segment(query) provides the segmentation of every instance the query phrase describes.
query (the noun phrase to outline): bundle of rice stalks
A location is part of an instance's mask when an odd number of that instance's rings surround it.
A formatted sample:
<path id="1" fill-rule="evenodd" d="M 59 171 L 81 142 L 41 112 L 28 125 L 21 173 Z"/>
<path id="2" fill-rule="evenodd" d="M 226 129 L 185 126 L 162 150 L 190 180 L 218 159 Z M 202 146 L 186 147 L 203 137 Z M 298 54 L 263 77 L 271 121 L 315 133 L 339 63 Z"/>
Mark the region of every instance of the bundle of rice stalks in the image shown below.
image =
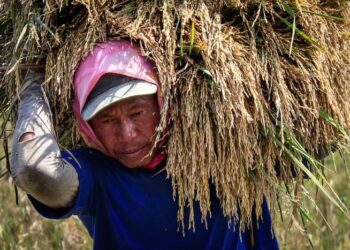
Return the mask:
<path id="1" fill-rule="evenodd" d="M 210 214 L 210 189 L 214 188 L 229 222 L 234 218 L 240 218 L 241 228 L 250 225 L 252 210 L 261 215 L 261 204 L 265 196 L 273 211 L 277 208 L 279 196 L 285 193 L 296 207 L 300 206 L 297 197 L 305 174 L 331 201 L 348 215 L 347 209 L 331 189 L 322 171 L 323 166 L 317 159 L 320 150 L 330 150 L 330 146 L 347 142 L 347 131 L 350 127 L 350 87 L 350 52 L 349 29 L 350 1 L 239 0 L 233 1 L 169 1 L 63 0 L 12 0 L 3 11 L 11 25 L 10 36 L 5 45 L 6 56 L 0 59 L 8 65 L 5 80 L 1 83 L 5 106 L 1 106 L 1 114 L 7 111 L 11 103 L 10 97 L 18 96 L 23 76 L 22 68 L 26 65 L 41 64 L 45 66 L 47 83 L 46 87 L 55 120 L 55 125 L 61 144 L 69 148 L 80 143 L 72 115 L 72 81 L 74 72 L 81 58 L 85 56 L 96 42 L 114 38 L 127 38 L 140 45 L 143 54 L 155 62 L 164 94 L 164 107 L 158 137 L 162 136 L 162 128 L 168 125 L 168 158 L 166 171 L 171 179 L 175 197 L 179 205 L 178 219 L 182 224 L 194 229 L 193 208 L 195 202 L 199 202 L 204 222 Z M 189 218 L 184 218 L 184 207 L 190 207 Z M 302 159 L 309 161 L 307 168 Z"/>

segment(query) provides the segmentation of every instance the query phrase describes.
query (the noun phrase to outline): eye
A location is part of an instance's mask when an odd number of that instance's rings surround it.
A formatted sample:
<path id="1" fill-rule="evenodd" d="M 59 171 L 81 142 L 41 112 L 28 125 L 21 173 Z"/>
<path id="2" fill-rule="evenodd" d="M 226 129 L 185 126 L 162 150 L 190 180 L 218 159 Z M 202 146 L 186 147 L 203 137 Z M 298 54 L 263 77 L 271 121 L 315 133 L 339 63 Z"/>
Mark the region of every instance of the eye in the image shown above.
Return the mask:
<path id="1" fill-rule="evenodd" d="M 105 124 L 109 124 L 109 123 L 113 122 L 113 118 L 103 118 L 102 120 L 101 118 L 101 123 Z"/>
<path id="2" fill-rule="evenodd" d="M 141 116 L 144 112 L 145 111 L 136 111 L 138 112 L 133 112 L 131 115 L 131 117 L 136 118 Z"/>

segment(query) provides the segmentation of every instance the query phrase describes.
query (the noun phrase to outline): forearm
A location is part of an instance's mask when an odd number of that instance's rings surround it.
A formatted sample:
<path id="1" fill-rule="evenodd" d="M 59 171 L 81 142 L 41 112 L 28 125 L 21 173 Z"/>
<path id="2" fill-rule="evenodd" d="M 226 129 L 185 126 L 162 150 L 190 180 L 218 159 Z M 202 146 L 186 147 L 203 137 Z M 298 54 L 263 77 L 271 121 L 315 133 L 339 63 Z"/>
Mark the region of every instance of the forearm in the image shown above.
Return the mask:
<path id="1" fill-rule="evenodd" d="M 64 161 L 61 157 L 60 151 L 53 132 L 49 107 L 41 86 L 43 79 L 36 75 L 36 79 L 29 79 L 25 84 L 30 84 L 23 92 L 18 111 L 18 118 L 14 132 L 11 159 L 11 174 L 16 185 L 45 205 L 55 208 L 64 207 L 68 207 L 72 205 L 77 192 L 79 183 L 77 174 L 74 168 L 68 163 Z"/>

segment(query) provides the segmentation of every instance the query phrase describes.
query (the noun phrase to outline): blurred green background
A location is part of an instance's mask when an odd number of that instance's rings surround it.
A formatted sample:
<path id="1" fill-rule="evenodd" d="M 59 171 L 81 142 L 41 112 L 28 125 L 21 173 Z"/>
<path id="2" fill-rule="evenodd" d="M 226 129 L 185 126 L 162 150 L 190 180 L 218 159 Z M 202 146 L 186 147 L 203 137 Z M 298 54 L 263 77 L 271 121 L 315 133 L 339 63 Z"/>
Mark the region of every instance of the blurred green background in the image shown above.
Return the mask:
<path id="1" fill-rule="evenodd" d="M 76 215 L 66 220 L 49 220 L 42 217 L 34 210 L 25 193 L 18 189 L 19 195 L 19 203 L 17 207 L 16 202 L 15 189 L 11 179 L 8 174 L 3 175 L 6 171 L 6 158 L 4 157 L 3 146 L 4 142 L 2 138 L 0 140 L 0 250 L 25 249 L 74 249 L 92 249 L 92 241 L 87 231 Z M 2 131 L 3 119 L 4 118 L 0 117 L 0 132 Z M 9 124 L 6 129 L 8 136 L 11 130 Z M 11 144 L 11 139 L 9 138 L 9 144 Z"/>
<path id="2" fill-rule="evenodd" d="M 92 242 L 87 232 L 82 224 L 76 216 L 66 220 L 47 220 L 40 216 L 33 208 L 25 195 L 21 192 L 18 207 L 15 203 L 15 195 L 13 185 L 8 181 L 4 179 L 0 179 L 0 249 L 66 249 L 92 249 Z"/>
<path id="3" fill-rule="evenodd" d="M 299 210 L 297 214 L 300 222 L 293 221 L 292 210 L 284 208 L 283 212 L 283 222 L 280 215 L 275 215 L 276 225 L 275 229 L 280 245 L 281 249 L 336 249 L 343 250 L 350 249 L 350 220 L 327 198 L 317 190 L 310 180 L 304 180 L 304 184 L 307 191 L 302 191 L 303 195 L 303 207 L 311 220 L 305 219 L 305 228 L 301 220 Z M 350 208 L 350 182 L 348 165 L 350 161 L 349 150 L 340 152 L 336 152 L 325 159 L 325 174 L 329 182 L 347 208 Z"/>

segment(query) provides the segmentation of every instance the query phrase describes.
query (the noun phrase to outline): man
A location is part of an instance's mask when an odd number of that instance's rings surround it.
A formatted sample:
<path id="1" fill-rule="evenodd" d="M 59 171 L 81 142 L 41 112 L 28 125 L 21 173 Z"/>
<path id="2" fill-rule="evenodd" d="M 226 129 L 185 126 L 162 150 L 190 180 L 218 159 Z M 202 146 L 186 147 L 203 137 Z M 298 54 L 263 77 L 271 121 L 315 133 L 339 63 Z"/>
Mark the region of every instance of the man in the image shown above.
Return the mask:
<path id="1" fill-rule="evenodd" d="M 271 220 L 266 203 L 263 204 L 263 220 L 257 220 L 253 214 L 253 230 L 239 233 L 239 223 L 233 223 L 230 228 L 222 213 L 219 202 L 213 189 L 212 196 L 211 216 L 207 226 L 202 223 L 198 203 L 195 208 L 196 232 L 185 230 L 185 236 L 178 230 L 177 215 L 177 202 L 172 200 L 172 189 L 170 181 L 166 179 L 166 171 L 161 171 L 165 166 L 166 157 L 163 142 L 155 142 L 155 131 L 159 122 L 162 105 L 161 90 L 156 77 L 152 63 L 140 55 L 138 48 L 129 41 L 109 41 L 96 45 L 93 50 L 80 64 L 75 74 L 74 87 L 75 95 L 74 110 L 81 134 L 89 147 L 61 153 L 52 133 L 49 108 L 41 87 L 43 79 L 36 75 L 26 82 L 19 108 L 19 116 L 15 130 L 11 163 L 12 176 L 16 184 L 29 194 L 29 198 L 39 213 L 48 218 L 66 218 L 73 214 L 78 215 L 94 240 L 94 249 L 251 249 L 278 249 L 276 238 L 272 235 Z"/>

